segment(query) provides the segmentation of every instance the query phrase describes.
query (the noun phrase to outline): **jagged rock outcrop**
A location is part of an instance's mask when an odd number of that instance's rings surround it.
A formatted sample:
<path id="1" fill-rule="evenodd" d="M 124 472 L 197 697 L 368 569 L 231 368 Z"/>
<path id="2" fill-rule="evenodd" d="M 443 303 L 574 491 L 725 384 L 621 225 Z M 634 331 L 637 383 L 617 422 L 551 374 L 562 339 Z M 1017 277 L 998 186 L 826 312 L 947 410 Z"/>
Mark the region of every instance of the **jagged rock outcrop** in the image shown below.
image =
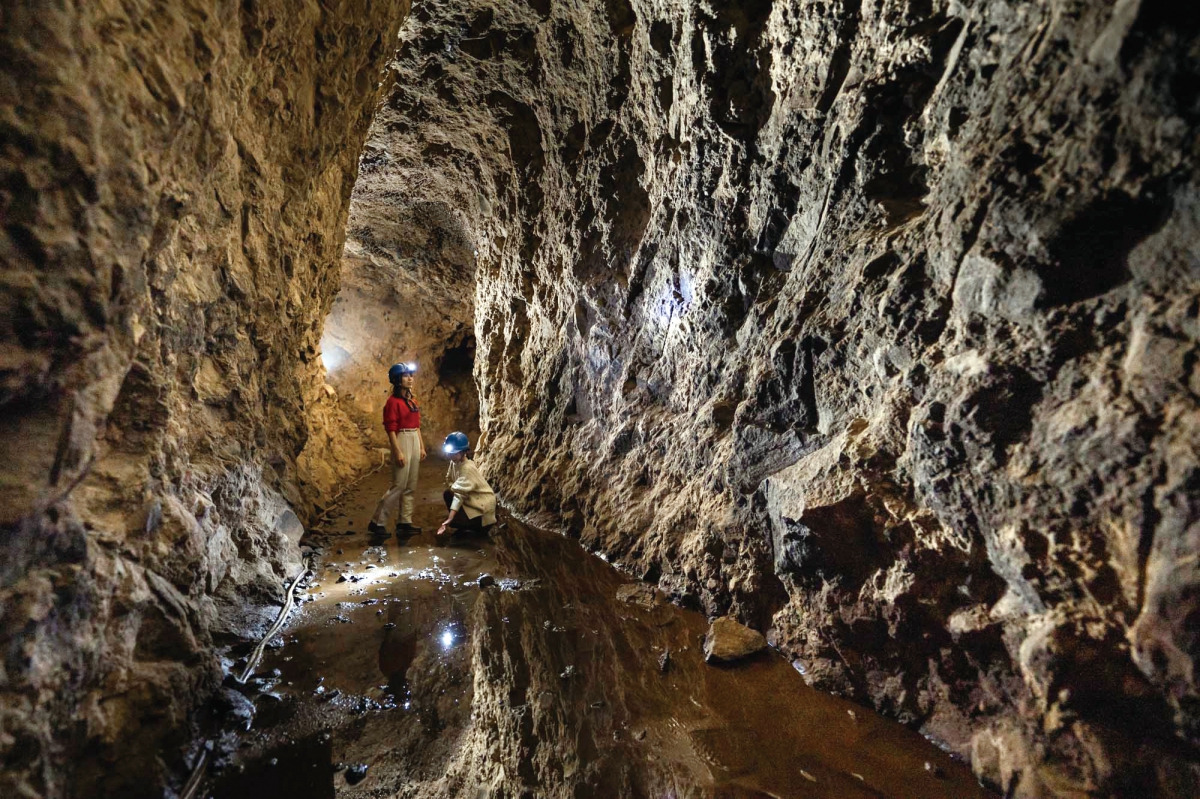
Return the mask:
<path id="1" fill-rule="evenodd" d="M 296 463 L 318 418 L 358 435 L 323 385 L 318 343 L 334 294 L 356 161 L 407 3 L 348 0 L 299 5 L 268 0 L 196 2 L 19 3 L 5 9 L 0 62 L 2 313 L 0 317 L 0 612 L 4 658 L 0 678 L 0 793 L 6 795 L 159 796 L 167 778 L 179 779 L 190 711 L 221 679 L 212 648 L 222 635 L 252 630 L 279 597 L 282 579 L 298 569 L 302 517 L 328 499 L 320 493 L 359 468 L 352 454 L 328 458 L 310 451 L 308 467 Z"/>
<path id="2" fill-rule="evenodd" d="M 994 786 L 1030 795 L 1066 790 L 1194 792 L 1197 776 L 1196 617 L 1200 398 L 1195 355 L 1200 328 L 1197 190 L 1197 14 L 1143 2 L 660 2 L 490 4 L 445 0 L 416 8 L 386 91 L 395 116 L 371 135 L 420 169 L 474 238 L 476 365 L 486 464 L 505 498 L 520 510 L 560 520 L 572 534 L 682 600 L 763 628 L 816 685 L 853 696 L 944 740 Z"/>

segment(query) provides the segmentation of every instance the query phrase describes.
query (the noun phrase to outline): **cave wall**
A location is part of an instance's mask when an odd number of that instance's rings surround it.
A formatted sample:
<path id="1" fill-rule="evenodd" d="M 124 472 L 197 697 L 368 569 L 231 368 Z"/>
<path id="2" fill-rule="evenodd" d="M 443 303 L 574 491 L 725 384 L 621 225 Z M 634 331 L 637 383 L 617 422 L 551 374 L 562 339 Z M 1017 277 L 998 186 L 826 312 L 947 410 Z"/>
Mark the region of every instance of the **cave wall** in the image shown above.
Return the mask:
<path id="1" fill-rule="evenodd" d="M 475 337 L 476 240 L 480 232 L 480 204 L 487 196 L 477 190 L 482 173 L 473 158 L 455 158 L 465 148 L 477 156 L 479 120 L 488 118 L 484 108 L 479 119 L 440 126 L 441 117 L 423 112 L 423 104 L 439 98 L 440 68 L 436 62 L 413 83 L 407 55 L 388 65 L 386 100 L 378 107 L 359 161 L 359 174 L 352 196 L 342 268 L 342 289 L 327 320 L 323 347 L 330 378 L 351 414 L 378 447 L 387 446 L 379 413 L 390 389 L 386 376 L 389 367 L 400 360 L 418 362 L 415 392 L 422 406 L 422 425 L 427 445 L 436 452 L 446 434 L 461 429 L 475 442 L 479 431 L 479 399 L 474 377 Z M 401 32 L 401 50 L 422 41 L 424 27 L 441 9 L 417 7 L 417 17 Z"/>
<path id="2" fill-rule="evenodd" d="M 681 0 L 510 4 L 439 0 L 420 4 L 383 81 L 387 98 L 367 131 L 406 2 L 198 3 L 26 4 L 5 12 L 2 47 L 3 277 L 0 467 L 3 783 L 6 792 L 137 794 L 177 771 L 187 711 L 219 679 L 211 644 L 260 620 L 233 614 L 238 598 L 265 602 L 296 566 L 301 523 L 365 462 L 378 411 L 372 374 L 399 350 L 438 364 L 473 323 L 483 461 L 506 500 L 710 614 L 732 612 L 765 631 L 814 685 L 854 697 L 944 740 L 993 785 L 1025 795 L 1060 791 L 1197 793 L 1198 408 L 1197 12 L 1148 2 L 704 2 Z M 353 372 L 326 374 L 320 360 L 322 323 L 332 310 L 333 337 L 370 342 Z M 354 298 L 381 317 L 385 335 L 366 330 Z M 349 289 L 345 314 L 332 302 L 340 276 Z M 472 399 L 445 390 L 446 416 Z"/>
<path id="3" fill-rule="evenodd" d="M 322 351 L 330 385 L 337 390 L 341 404 L 380 450 L 388 447 L 381 421 L 381 409 L 391 389 L 386 373 L 392 364 L 402 361 L 418 363 L 414 390 L 422 411 L 423 435 L 431 452 L 438 452 L 445 435 L 457 429 L 469 433 L 473 442 L 478 432 L 478 398 L 474 378 L 474 257 L 470 230 L 464 226 L 461 214 L 430 191 L 419 159 L 410 159 L 401 170 L 404 155 L 398 147 L 385 158 L 391 168 L 380 175 L 380 138 L 386 137 L 392 114 L 380 107 L 360 163 L 360 171 L 352 199 L 345 252 L 341 262 L 341 288 L 325 324 Z"/>
<path id="4" fill-rule="evenodd" d="M 943 740 L 992 785 L 1027 796 L 1061 791 L 1194 793 L 1197 779 L 1197 592 L 1200 304 L 1197 197 L 1197 13 L 1146 2 L 963 2 L 868 0 L 733 3 L 679 0 L 511 4 L 445 0 L 416 8 L 388 82 L 391 146 L 417 152 L 426 172 L 460 188 L 442 194 L 468 222 L 478 253 L 474 306 L 484 463 L 507 501 L 710 614 L 732 612 L 765 631 L 814 685 L 851 696 Z"/>
<path id="5" fill-rule="evenodd" d="M 6 7 L 0 43 L 0 206 L 2 210 L 0 320 L 0 607 L 3 660 L 0 669 L 0 793 L 7 795 L 162 795 L 164 781 L 180 780 L 190 711 L 221 679 L 213 645 L 253 631 L 274 613 L 283 579 L 297 570 L 302 520 L 329 500 L 321 491 L 348 477 L 365 455 L 319 453 L 330 441 L 309 436 L 316 425 L 359 436 L 325 382 L 318 355 L 321 327 L 335 294 L 356 161 L 379 94 L 380 70 L 391 55 L 409 3 L 341 0 L 295 4 L 264 0 L 160 3 L 134 2 L 17 3 Z"/>

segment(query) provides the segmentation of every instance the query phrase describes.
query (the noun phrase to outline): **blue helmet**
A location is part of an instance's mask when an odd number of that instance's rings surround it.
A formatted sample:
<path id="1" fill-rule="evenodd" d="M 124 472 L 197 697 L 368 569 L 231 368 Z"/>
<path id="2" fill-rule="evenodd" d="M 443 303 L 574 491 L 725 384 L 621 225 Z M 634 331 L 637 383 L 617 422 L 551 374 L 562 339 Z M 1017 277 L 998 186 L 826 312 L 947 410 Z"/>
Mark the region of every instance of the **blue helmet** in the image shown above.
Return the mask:
<path id="1" fill-rule="evenodd" d="M 468 437 L 463 432 L 453 432 L 446 437 L 443 449 L 444 452 L 449 455 L 457 454 L 466 451 L 469 447 Z"/>
<path id="2" fill-rule="evenodd" d="M 388 374 L 389 381 L 394 384 L 398 383 L 403 376 L 414 374 L 418 368 L 416 362 L 409 362 L 407 363 L 397 363 L 390 367 Z"/>

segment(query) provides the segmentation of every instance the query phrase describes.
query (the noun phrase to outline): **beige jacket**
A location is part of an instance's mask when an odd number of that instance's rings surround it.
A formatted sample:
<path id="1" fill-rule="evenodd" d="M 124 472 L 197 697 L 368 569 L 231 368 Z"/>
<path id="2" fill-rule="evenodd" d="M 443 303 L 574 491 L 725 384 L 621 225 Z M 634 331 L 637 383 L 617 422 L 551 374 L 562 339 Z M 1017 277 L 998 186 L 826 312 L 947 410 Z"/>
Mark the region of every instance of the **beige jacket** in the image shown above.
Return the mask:
<path id="1" fill-rule="evenodd" d="M 451 462 L 447 475 L 447 481 L 454 496 L 451 507 L 454 510 L 462 509 L 469 520 L 483 515 L 483 526 L 496 524 L 495 510 L 496 506 L 495 494 L 473 461 L 465 458 L 461 463 Z"/>

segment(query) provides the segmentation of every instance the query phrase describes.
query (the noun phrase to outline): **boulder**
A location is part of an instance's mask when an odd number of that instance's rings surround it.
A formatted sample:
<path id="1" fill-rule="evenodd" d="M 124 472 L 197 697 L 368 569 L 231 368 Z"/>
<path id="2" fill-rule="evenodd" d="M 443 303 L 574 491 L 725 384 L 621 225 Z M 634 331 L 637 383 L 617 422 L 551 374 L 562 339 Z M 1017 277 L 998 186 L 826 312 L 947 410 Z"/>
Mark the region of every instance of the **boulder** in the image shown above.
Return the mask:
<path id="1" fill-rule="evenodd" d="M 731 616 L 725 616 L 713 621 L 704 640 L 703 651 L 707 663 L 728 663 L 737 661 L 760 652 L 766 648 L 767 642 L 762 634 L 743 625 Z"/>

